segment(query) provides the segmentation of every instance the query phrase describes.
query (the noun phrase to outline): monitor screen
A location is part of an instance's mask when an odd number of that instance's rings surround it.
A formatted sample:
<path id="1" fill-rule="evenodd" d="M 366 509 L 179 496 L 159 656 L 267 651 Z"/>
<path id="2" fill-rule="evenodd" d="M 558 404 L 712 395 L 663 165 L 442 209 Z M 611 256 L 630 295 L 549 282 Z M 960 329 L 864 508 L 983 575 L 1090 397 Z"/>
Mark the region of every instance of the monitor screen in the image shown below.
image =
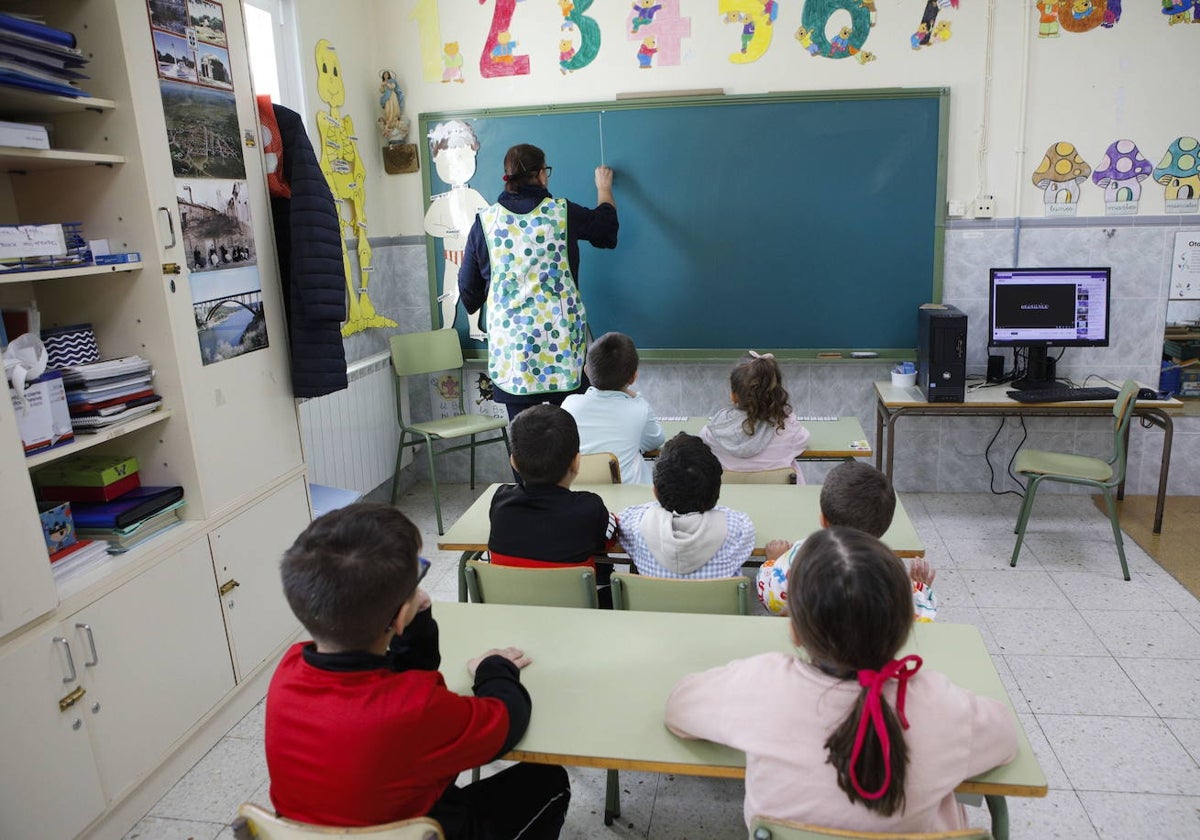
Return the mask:
<path id="1" fill-rule="evenodd" d="M 989 307 L 989 344 L 994 346 L 1029 347 L 1109 346 L 1110 268 L 992 268 L 990 274 Z"/>

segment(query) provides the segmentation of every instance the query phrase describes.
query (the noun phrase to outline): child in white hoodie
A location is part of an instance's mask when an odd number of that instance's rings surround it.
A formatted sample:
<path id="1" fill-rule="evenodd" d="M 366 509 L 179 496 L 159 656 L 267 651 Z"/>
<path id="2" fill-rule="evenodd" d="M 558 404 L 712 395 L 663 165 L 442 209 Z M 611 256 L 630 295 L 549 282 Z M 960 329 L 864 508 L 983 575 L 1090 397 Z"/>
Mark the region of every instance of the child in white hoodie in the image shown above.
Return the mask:
<path id="1" fill-rule="evenodd" d="M 621 512 L 619 540 L 640 574 L 656 577 L 709 579 L 736 576 L 755 548 L 755 534 L 752 522 L 746 514 L 718 505 L 722 468 L 715 455 L 700 438 L 681 432 L 664 445 L 653 472 L 653 487 L 656 501 L 630 507 Z"/>
<path id="2" fill-rule="evenodd" d="M 713 450 L 724 469 L 733 472 L 745 472 L 792 467 L 796 472 L 796 483 L 805 484 L 796 459 L 807 446 L 810 434 L 793 412 L 779 366 L 772 354 L 749 351 L 736 365 L 730 376 L 732 406 L 718 410 L 701 431 L 700 436 Z"/>

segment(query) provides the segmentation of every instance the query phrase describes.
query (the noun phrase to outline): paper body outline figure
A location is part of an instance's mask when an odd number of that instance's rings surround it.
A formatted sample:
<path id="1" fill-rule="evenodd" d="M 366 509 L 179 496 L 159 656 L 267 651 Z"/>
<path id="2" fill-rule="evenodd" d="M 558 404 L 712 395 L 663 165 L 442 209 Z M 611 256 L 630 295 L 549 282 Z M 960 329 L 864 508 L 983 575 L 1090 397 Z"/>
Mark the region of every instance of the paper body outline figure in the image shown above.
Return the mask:
<path id="1" fill-rule="evenodd" d="M 1165 213 L 1195 213 L 1200 205 L 1200 141 L 1193 137 L 1184 135 L 1177 138 L 1173 141 L 1153 171 L 1154 180 L 1164 186 Z"/>
<path id="2" fill-rule="evenodd" d="M 1085 181 L 1091 173 L 1091 167 L 1081 158 L 1072 142 L 1058 141 L 1050 146 L 1039 165 L 1032 175 L 1032 183 L 1044 192 L 1044 204 L 1047 216 L 1066 216 L 1075 215 L 1079 197 L 1078 185 Z"/>
<path id="3" fill-rule="evenodd" d="M 1136 215 L 1141 194 L 1141 182 L 1152 175 L 1153 167 L 1144 157 L 1133 140 L 1119 139 L 1110 144 L 1091 176 L 1094 183 L 1105 190 L 1106 215 Z"/>
<path id="4" fill-rule="evenodd" d="M 432 196 L 424 218 L 424 229 L 429 235 L 442 240 L 444 261 L 441 293 L 438 297 L 442 318 L 441 329 L 453 329 L 459 301 L 457 270 L 462 263 L 467 237 L 479 212 L 489 206 L 489 202 L 468 183 L 476 171 L 476 154 L 480 144 L 471 126 L 461 119 L 435 124 L 429 131 L 428 139 L 434 167 L 440 179 L 452 187 L 449 191 Z M 481 312 L 467 315 L 468 334 L 473 340 L 482 341 L 488 337 L 480 325 Z"/>
<path id="5" fill-rule="evenodd" d="M 317 94 L 329 109 L 316 112 L 319 138 L 319 161 L 337 205 L 343 239 L 357 239 L 359 283 L 356 289 L 347 250 L 343 244 L 343 261 L 348 293 L 348 318 L 342 329 L 342 336 L 349 336 L 369 328 L 397 326 L 396 322 L 377 313 L 366 291 L 373 268 L 371 248 L 369 244 L 365 206 L 365 166 L 357 148 L 353 120 L 339 112 L 345 101 L 345 89 L 339 61 L 334 47 L 327 39 L 320 39 L 316 44 L 314 55 L 317 67 Z"/>

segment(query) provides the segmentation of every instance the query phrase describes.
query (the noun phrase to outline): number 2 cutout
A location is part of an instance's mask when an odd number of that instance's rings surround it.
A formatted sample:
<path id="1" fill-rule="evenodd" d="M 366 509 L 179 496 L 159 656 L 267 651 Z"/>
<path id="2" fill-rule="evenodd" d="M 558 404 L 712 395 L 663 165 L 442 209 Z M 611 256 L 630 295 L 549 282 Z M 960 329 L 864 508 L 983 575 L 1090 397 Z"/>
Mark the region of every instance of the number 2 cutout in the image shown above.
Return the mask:
<path id="1" fill-rule="evenodd" d="M 528 54 L 515 54 L 518 43 L 509 29 L 517 0 L 495 0 L 495 7 L 491 26 L 480 59 L 480 73 L 485 78 L 491 78 L 521 75 L 528 75 L 530 71 L 530 60 Z M 487 0 L 479 0 L 480 5 L 486 4 Z"/>

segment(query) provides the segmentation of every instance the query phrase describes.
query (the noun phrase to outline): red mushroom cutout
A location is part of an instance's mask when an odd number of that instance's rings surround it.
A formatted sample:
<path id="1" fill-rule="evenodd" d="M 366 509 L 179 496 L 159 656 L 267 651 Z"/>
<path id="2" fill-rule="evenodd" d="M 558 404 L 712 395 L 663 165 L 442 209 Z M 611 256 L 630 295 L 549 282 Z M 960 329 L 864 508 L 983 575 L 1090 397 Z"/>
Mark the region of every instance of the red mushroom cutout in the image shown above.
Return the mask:
<path id="1" fill-rule="evenodd" d="M 1153 172 L 1154 179 L 1165 187 L 1166 213 L 1193 213 L 1197 211 L 1198 199 L 1200 195 L 1200 141 L 1191 136 L 1181 136 L 1173 142 Z"/>
<path id="2" fill-rule="evenodd" d="M 1136 215 L 1141 189 L 1141 182 L 1151 175 L 1153 167 L 1143 156 L 1133 140 L 1123 139 L 1112 142 L 1092 176 L 1094 183 L 1103 188 L 1107 215 Z"/>
<path id="3" fill-rule="evenodd" d="M 1074 215 L 1079 194 L 1076 186 L 1086 180 L 1091 172 L 1091 167 L 1081 158 L 1073 144 L 1062 140 L 1050 146 L 1032 177 L 1033 184 L 1044 191 L 1044 201 L 1047 215 Z"/>

